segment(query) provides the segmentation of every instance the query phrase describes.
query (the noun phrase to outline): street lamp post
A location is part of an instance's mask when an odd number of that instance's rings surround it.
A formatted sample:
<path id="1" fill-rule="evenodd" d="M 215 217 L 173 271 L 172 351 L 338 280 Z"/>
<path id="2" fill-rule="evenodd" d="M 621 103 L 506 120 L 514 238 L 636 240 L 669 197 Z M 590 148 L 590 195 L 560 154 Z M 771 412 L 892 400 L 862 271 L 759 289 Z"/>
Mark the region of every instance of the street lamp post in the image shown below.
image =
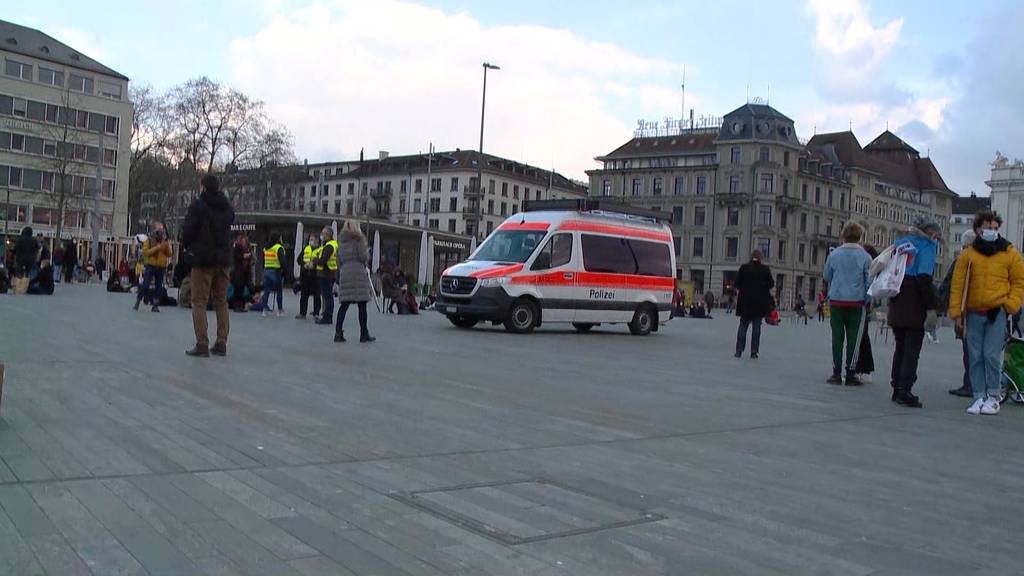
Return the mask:
<path id="1" fill-rule="evenodd" d="M 482 240 L 481 230 L 483 226 L 482 219 L 482 208 L 484 197 L 484 190 L 482 182 L 482 168 L 484 160 L 483 153 L 483 145 L 484 123 L 486 99 L 487 73 L 488 69 L 499 70 L 499 66 L 484 62 L 483 65 L 483 88 L 481 108 L 481 118 L 479 148 L 477 185 L 479 192 L 477 212 L 478 219 L 477 222 L 476 236 Z"/>

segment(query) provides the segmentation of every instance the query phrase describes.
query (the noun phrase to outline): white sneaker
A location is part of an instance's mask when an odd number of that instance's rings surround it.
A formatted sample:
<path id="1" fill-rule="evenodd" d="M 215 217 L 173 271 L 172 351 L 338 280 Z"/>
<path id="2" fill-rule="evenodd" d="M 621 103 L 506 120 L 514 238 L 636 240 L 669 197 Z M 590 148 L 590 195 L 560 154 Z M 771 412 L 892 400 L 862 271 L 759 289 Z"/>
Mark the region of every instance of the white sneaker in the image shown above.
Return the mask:
<path id="1" fill-rule="evenodd" d="M 966 410 L 967 414 L 976 415 L 981 414 L 982 408 L 986 402 L 985 398 L 980 397 L 975 399 L 973 403 Z"/>
<path id="2" fill-rule="evenodd" d="M 1000 405 L 996 397 L 989 396 L 984 402 L 979 412 L 984 415 L 995 415 L 999 413 L 1000 409 Z"/>
<path id="3" fill-rule="evenodd" d="M 859 374 L 858 377 L 863 383 L 871 383 L 872 381 L 872 376 L 871 374 L 863 373 L 864 374 Z"/>
<path id="4" fill-rule="evenodd" d="M 261 313 L 261 317 L 263 318 L 267 318 L 268 316 L 267 310 L 264 309 Z"/>
<path id="5" fill-rule="evenodd" d="M 276 316 L 279 317 L 283 317 L 284 315 L 284 311 L 279 309 L 278 311 L 277 309 Z"/>

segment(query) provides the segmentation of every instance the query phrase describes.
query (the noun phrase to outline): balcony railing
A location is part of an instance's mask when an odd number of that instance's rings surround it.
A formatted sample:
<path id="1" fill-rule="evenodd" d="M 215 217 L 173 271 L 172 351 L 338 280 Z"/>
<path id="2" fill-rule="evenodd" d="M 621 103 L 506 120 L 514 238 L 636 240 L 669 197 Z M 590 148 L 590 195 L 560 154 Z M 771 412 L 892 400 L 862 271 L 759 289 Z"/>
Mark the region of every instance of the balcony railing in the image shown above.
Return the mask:
<path id="1" fill-rule="evenodd" d="M 480 197 L 484 194 L 480 187 L 473 185 L 468 185 L 463 187 L 463 192 L 466 197 Z"/>

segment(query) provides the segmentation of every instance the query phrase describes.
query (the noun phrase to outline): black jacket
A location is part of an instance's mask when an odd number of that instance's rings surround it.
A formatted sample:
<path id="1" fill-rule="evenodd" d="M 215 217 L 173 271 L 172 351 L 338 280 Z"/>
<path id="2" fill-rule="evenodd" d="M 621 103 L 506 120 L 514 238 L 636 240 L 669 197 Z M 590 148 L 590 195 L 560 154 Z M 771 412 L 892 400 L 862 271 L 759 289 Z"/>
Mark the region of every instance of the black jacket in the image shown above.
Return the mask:
<path id="1" fill-rule="evenodd" d="M 18 266 L 30 267 L 36 263 L 40 247 L 38 241 L 34 238 L 31 227 L 26 227 L 17 238 L 14 245 L 14 253 L 15 261 Z"/>
<path id="2" fill-rule="evenodd" d="M 191 265 L 198 267 L 229 267 L 232 263 L 232 241 L 230 227 L 234 220 L 234 211 L 225 195 L 220 191 L 212 193 L 203 192 L 190 206 L 182 228 L 182 246 L 188 253 Z"/>
<path id="3" fill-rule="evenodd" d="M 735 282 L 735 288 L 739 291 L 739 295 L 736 310 L 736 315 L 745 318 L 755 318 L 767 316 L 772 308 L 771 290 L 774 286 L 774 281 L 769 267 L 757 261 L 752 261 L 741 266 L 738 272 Z"/>

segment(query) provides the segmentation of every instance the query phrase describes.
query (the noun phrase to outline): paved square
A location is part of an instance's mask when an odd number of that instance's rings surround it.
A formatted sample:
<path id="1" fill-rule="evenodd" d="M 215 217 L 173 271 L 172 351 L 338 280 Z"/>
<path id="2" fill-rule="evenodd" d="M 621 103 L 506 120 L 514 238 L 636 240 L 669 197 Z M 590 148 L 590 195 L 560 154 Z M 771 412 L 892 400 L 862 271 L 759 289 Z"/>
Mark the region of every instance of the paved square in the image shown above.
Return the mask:
<path id="1" fill-rule="evenodd" d="M 53 298 L 0 296 L 0 359 L 7 367 L 0 421 L 0 574 L 434 575 L 923 574 L 1021 574 L 1018 534 L 1024 530 L 1024 500 L 1017 496 L 1024 473 L 1021 439 L 1024 407 L 1007 404 L 996 418 L 966 417 L 964 401 L 946 394 L 960 379 L 960 349 L 947 330 L 940 344 L 925 345 L 919 384 L 924 410 L 905 410 L 890 403 L 886 377 L 892 345 L 876 340 L 876 382 L 861 389 L 827 387 L 829 344 L 826 324 L 766 326 L 760 361 L 732 358 L 735 319 L 677 320 L 653 337 L 638 338 L 617 327 L 582 336 L 563 329 L 516 337 L 495 329 L 456 330 L 435 313 L 407 317 L 370 315 L 376 344 L 332 344 L 330 329 L 295 320 L 293 298 L 286 319 L 233 314 L 229 357 L 198 360 L 182 355 L 193 339 L 187 310 L 131 311 L 132 298 L 89 286 L 60 287 Z"/>

